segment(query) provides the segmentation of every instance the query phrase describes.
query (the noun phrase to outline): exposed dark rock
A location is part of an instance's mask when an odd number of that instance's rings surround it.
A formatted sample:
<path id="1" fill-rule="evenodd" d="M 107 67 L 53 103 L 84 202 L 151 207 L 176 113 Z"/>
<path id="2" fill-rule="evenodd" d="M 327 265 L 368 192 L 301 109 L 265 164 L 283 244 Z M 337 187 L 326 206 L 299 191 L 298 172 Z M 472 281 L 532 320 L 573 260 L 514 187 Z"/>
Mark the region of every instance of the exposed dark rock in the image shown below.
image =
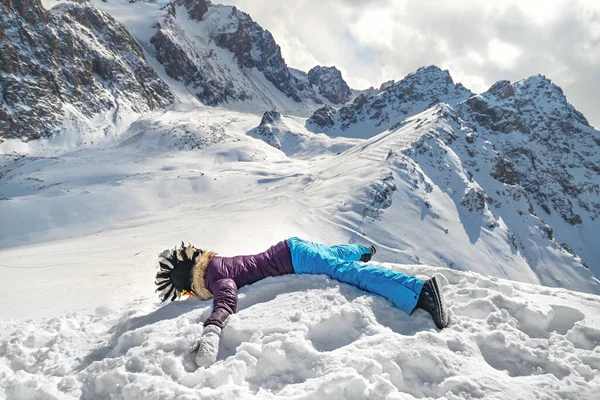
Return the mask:
<path id="1" fill-rule="evenodd" d="M 315 112 L 307 121 L 307 126 L 310 126 L 316 129 L 321 129 L 331 127 L 335 124 L 334 116 L 336 111 L 331 107 L 326 105 Z"/>
<path id="2" fill-rule="evenodd" d="M 263 126 L 281 121 L 282 117 L 280 113 L 275 110 L 271 110 L 273 111 L 269 111 L 265 112 L 263 116 L 259 126 Z"/>
<path id="3" fill-rule="evenodd" d="M 180 44 L 159 27 L 159 31 L 151 38 L 151 44 L 155 46 L 157 60 L 165 66 L 166 73 L 172 78 L 182 82 L 195 88 L 196 96 L 207 105 L 218 105 L 227 101 L 231 101 L 238 100 L 243 101 L 251 98 L 249 94 L 243 91 L 236 91 L 233 82 L 229 79 L 220 79 L 216 76 L 211 76 L 211 67 L 209 66 L 202 70 L 198 66 Z M 199 53 L 195 58 L 202 57 Z"/>
<path id="4" fill-rule="evenodd" d="M 475 188 L 471 188 L 463 198 L 460 203 L 464 207 L 472 212 L 479 212 L 484 209 L 486 204 L 485 195 L 481 190 Z"/>
<path id="5" fill-rule="evenodd" d="M 362 94 L 358 96 L 357 97 L 352 104 L 352 108 L 356 111 L 361 112 L 364 106 L 368 103 L 369 99 L 366 94 Z M 377 104 L 375 108 L 378 110 L 382 107 L 380 105 L 381 99 L 377 99 L 373 102 Z"/>
<path id="6" fill-rule="evenodd" d="M 507 80 L 501 80 L 492 85 L 487 92 L 494 95 L 498 98 L 503 99 L 514 96 L 514 88 L 511 83 Z"/>
<path id="7" fill-rule="evenodd" d="M 232 12 L 238 23 L 236 31 L 232 33 L 224 33 L 220 34 L 215 37 L 215 43 L 220 47 L 226 48 L 235 55 L 238 63 L 241 67 L 250 68 L 255 67 L 264 74 L 267 79 L 282 92 L 297 102 L 303 101 L 302 100 L 294 84 L 295 80 L 291 75 L 281 55 L 280 47 L 277 45 L 269 31 L 265 30 L 252 20 L 249 15 L 238 10 L 234 7 Z"/>
<path id="8" fill-rule="evenodd" d="M 494 166 L 492 171 L 491 176 L 501 182 L 510 185 L 515 185 L 519 183 L 517 174 L 511 162 L 504 158 L 498 158 L 498 159 Z"/>
<path id="9" fill-rule="evenodd" d="M 379 90 L 380 92 L 386 90 L 391 87 L 395 84 L 395 80 L 390 80 L 381 84 Z"/>
<path id="10" fill-rule="evenodd" d="M 197 21 L 201 21 L 206 13 L 208 12 L 208 8 L 211 3 L 206 0 L 173 0 L 167 4 L 168 10 L 171 15 L 176 15 L 176 6 L 181 6 L 185 7 L 188 12 L 188 15 L 191 20 Z"/>
<path id="11" fill-rule="evenodd" d="M 389 208 L 392 204 L 392 199 L 393 193 L 397 190 L 392 173 L 388 173 L 383 179 L 379 180 L 372 184 L 367 193 L 367 199 L 368 203 L 363 210 L 363 217 L 369 217 L 375 219 L 380 218 L 382 210 Z"/>
<path id="12" fill-rule="evenodd" d="M 481 113 L 485 113 L 488 111 L 489 107 L 487 103 L 482 97 L 478 96 L 472 96 L 464 103 L 469 106 L 471 109 L 473 111 Z"/>
<path id="13" fill-rule="evenodd" d="M 316 89 L 319 94 L 320 94 L 333 104 L 343 104 L 347 102 L 352 98 L 352 94 L 351 90 L 347 84 L 343 79 L 340 71 L 334 67 L 329 67 L 317 66 L 308 71 L 308 77 L 309 81 Z"/>

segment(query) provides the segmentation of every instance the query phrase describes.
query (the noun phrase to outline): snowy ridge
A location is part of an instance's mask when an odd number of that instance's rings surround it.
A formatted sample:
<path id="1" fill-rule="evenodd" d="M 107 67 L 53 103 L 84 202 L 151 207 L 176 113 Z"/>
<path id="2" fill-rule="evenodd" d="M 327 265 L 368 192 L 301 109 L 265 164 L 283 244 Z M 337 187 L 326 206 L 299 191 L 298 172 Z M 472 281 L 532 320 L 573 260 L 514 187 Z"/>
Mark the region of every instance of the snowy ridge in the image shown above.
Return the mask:
<path id="1" fill-rule="evenodd" d="M 308 183 L 301 191 L 309 193 L 311 206 L 325 209 L 333 222 L 352 229 L 354 239 L 368 237 L 380 246 L 382 257 L 402 263 L 422 262 L 427 264 L 474 271 L 515 280 L 599 293 L 600 283 L 582 263 L 582 259 L 552 235 L 552 229 L 539 217 L 529 212 L 530 200 L 522 188 L 505 185 L 490 176 L 493 163 L 471 163 L 468 153 L 473 147 L 468 143 L 474 132 L 464 126 L 449 106 L 442 104 L 404 121 L 401 126 L 383 133 L 349 150 L 322 166 L 318 181 L 335 182 L 338 191 L 349 196 L 343 199 L 323 193 L 321 184 Z M 495 157 L 494 151 L 483 146 L 477 150 L 479 157 Z M 318 199 L 331 199 L 324 202 Z"/>
<path id="2" fill-rule="evenodd" d="M 208 369 L 196 369 L 189 348 L 203 328 L 198 323 L 210 313 L 210 303 L 191 299 L 157 308 L 142 297 L 122 310 L 99 307 L 93 315 L 74 313 L 56 318 L 13 324 L 1 322 L 5 336 L 0 339 L 0 394 L 10 399 L 46 396 L 50 398 L 104 398 L 116 396 L 123 399 L 201 398 L 206 399 L 239 398 L 281 399 L 288 398 L 392 399 L 439 398 L 569 398 L 592 399 L 600 387 L 600 356 L 597 351 L 600 340 L 600 297 L 488 278 L 472 272 L 460 272 L 442 268 L 390 264 L 386 266 L 421 276 L 435 274 L 442 280 L 452 322 L 443 332 L 437 332 L 429 316 L 419 310 L 410 318 L 383 300 L 321 276 L 292 276 L 264 280 L 240 291 L 238 313 L 232 316 L 224 331 L 217 363 Z"/>
<path id="3" fill-rule="evenodd" d="M 315 132 L 324 132 L 333 136 L 340 136 L 362 138 L 369 138 L 392 127 L 406 118 L 422 112 L 436 104 L 444 102 L 453 105 L 465 100 L 471 95 L 470 91 L 460 84 L 455 84 L 447 70 L 443 71 L 437 67 L 433 66 L 423 67 L 396 83 L 383 84 L 379 92 L 375 95 L 363 94 L 356 97 L 352 102 L 337 110 L 327 106 L 323 107 L 315 112 L 306 122 L 307 128 Z"/>

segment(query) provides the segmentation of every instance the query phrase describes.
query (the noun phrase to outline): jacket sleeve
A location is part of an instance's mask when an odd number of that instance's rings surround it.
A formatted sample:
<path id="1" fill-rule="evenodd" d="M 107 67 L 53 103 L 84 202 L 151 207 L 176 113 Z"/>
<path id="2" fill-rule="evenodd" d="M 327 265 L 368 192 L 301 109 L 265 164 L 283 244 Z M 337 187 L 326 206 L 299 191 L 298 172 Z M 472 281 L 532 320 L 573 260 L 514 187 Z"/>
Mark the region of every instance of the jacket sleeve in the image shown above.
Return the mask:
<path id="1" fill-rule="evenodd" d="M 212 290 L 214 295 L 213 302 L 213 311 L 209 318 L 204 322 L 204 326 L 211 325 L 215 325 L 222 328 L 225 321 L 231 314 L 236 312 L 237 300 L 237 284 L 231 279 L 220 279 L 213 284 Z"/>

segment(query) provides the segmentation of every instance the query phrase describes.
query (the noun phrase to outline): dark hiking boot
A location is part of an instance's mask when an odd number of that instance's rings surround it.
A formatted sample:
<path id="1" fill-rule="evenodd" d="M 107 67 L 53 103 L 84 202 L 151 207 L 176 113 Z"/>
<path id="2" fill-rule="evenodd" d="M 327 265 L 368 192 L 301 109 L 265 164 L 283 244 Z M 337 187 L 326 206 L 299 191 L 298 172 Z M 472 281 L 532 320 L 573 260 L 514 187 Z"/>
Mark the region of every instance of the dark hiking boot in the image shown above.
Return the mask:
<path id="1" fill-rule="evenodd" d="M 421 308 L 431 314 L 438 329 L 442 329 L 448 326 L 448 316 L 439 286 L 435 277 L 425 281 L 417 303 L 417 308 Z"/>
<path id="2" fill-rule="evenodd" d="M 376 248 L 372 245 L 370 247 L 371 252 L 370 253 L 366 253 L 361 256 L 360 261 L 365 262 L 369 262 L 376 252 Z"/>

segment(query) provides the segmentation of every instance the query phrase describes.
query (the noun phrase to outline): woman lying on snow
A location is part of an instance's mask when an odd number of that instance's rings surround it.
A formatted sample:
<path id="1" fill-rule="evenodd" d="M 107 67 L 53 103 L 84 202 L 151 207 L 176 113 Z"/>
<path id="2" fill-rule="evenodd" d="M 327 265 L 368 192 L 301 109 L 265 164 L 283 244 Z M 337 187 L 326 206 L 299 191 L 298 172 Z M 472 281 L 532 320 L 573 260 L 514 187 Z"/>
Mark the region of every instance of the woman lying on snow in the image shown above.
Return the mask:
<path id="1" fill-rule="evenodd" d="M 174 300 L 189 291 L 202 300 L 213 299 L 213 312 L 204 323 L 204 330 L 199 340 L 196 361 L 198 366 L 205 367 L 215 362 L 218 351 L 220 334 L 227 317 L 236 311 L 238 288 L 251 284 L 267 277 L 289 274 L 324 274 L 335 280 L 352 285 L 369 292 L 383 296 L 409 315 L 418 307 L 431 314 L 437 327 L 441 330 L 448 325 L 448 318 L 437 282 L 435 277 L 425 281 L 396 271 L 358 262 L 368 262 L 375 253 L 375 248 L 354 244 L 335 245 L 331 247 L 294 237 L 278 243 L 261 254 L 231 257 L 216 256 L 214 252 L 197 249 L 190 245 L 173 250 L 159 261 L 160 270 L 156 276 L 156 285 L 163 302 L 170 298 Z"/>

